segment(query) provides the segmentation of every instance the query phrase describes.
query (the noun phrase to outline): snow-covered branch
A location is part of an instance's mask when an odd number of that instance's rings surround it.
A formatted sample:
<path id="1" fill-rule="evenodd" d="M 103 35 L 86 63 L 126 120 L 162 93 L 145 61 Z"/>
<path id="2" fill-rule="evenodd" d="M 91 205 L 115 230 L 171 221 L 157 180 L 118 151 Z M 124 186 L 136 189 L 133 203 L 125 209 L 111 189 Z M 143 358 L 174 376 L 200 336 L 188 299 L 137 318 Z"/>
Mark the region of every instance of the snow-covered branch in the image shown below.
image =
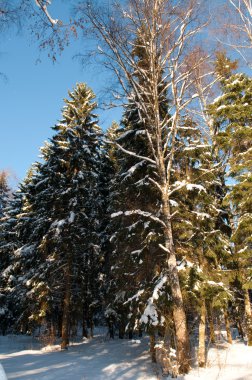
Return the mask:
<path id="1" fill-rule="evenodd" d="M 159 218 L 149 212 L 144 211 L 137 209 L 139 210 L 124 211 L 126 212 L 120 211 L 116 213 L 111 214 L 111 218 L 115 218 L 122 215 L 127 216 L 138 215 L 151 220 L 160 224 L 164 227 L 166 226 L 164 222 Z"/>
<path id="2" fill-rule="evenodd" d="M 59 20 L 57 19 L 52 18 L 49 13 L 47 7 L 52 4 L 50 0 L 35 0 L 36 5 L 41 9 L 43 13 L 44 13 L 51 24 L 53 26 L 54 26 L 59 23 Z"/>

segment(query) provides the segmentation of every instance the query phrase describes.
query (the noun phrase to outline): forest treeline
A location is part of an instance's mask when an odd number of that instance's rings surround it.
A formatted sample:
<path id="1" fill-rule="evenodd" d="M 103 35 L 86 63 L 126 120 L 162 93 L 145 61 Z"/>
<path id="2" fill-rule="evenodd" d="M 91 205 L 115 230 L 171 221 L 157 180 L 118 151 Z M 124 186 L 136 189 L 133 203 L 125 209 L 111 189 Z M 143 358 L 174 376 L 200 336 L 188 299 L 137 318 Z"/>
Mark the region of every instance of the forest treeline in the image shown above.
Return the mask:
<path id="1" fill-rule="evenodd" d="M 63 350 L 81 328 L 83 337 L 92 337 L 95 324 L 107 324 L 111 339 L 117 330 L 120 338 L 145 332 L 149 334 L 152 360 L 161 355 L 164 372 L 187 373 L 192 365 L 192 346 L 198 344 L 198 364 L 203 367 L 206 362 L 206 342 L 215 343 L 215 330 L 225 324 L 228 342 L 232 343 L 232 327 L 236 327 L 240 336 L 252 345 L 251 285 L 252 208 L 252 77 L 239 70 L 238 61 L 230 58 L 220 49 L 211 55 L 198 45 L 197 35 L 205 25 L 199 18 L 198 2 L 188 1 L 181 7 L 180 2 L 134 0 L 126 11 L 117 6 L 107 16 L 89 3 L 86 8 L 80 9 L 89 21 L 92 33 L 100 38 L 99 52 L 105 65 L 113 70 L 123 90 L 113 89 L 116 99 L 126 99 L 120 124 L 114 123 L 104 132 L 99 126 L 95 96 L 86 84 L 80 83 L 71 91 L 63 109 L 61 121 L 53 127 L 54 135 L 41 149 L 42 161 L 34 163 L 17 191 L 10 192 L 5 171 L 0 175 L 0 255 L 0 309 L 2 333 L 13 332 L 33 333 L 37 329 L 51 338 L 60 336 Z"/>

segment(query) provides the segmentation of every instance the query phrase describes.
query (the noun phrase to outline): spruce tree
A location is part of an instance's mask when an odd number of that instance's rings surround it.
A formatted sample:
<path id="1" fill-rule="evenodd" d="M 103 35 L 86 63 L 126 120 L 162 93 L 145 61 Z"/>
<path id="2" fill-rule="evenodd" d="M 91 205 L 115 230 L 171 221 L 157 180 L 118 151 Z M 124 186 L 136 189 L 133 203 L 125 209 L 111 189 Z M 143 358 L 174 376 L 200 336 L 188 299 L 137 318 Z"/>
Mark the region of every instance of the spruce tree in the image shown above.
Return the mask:
<path id="1" fill-rule="evenodd" d="M 8 204 L 4 209 L 4 214 L 0 221 L 0 294 L 0 303 L 1 317 L 0 328 L 4 335 L 14 325 L 16 316 L 15 311 L 17 301 L 13 295 L 13 284 L 16 278 L 13 276 L 14 270 L 13 266 L 14 264 L 14 251 L 20 247 L 20 239 L 16 232 L 16 227 L 18 220 L 18 215 L 20 214 L 22 206 L 22 193 L 20 189 L 15 192 L 13 192 L 12 199 L 9 200 Z"/>
<path id="2" fill-rule="evenodd" d="M 222 95 L 218 97 L 210 107 L 210 111 L 212 115 L 219 132 L 217 136 L 217 143 L 223 155 L 228 169 L 227 176 L 228 180 L 233 182 L 230 186 L 230 190 L 226 197 L 226 202 L 231 204 L 233 215 L 233 228 L 232 241 L 234 245 L 234 265 L 237 270 L 237 275 L 243 290 L 244 304 L 244 311 L 246 318 L 247 333 L 249 344 L 252 344 L 252 333 L 251 310 L 248 289 L 251 289 L 251 241 L 252 232 L 251 228 L 252 214 L 251 169 L 252 155 L 251 157 L 252 119 L 251 115 L 252 99 L 252 80 L 244 74 L 240 73 L 221 77 L 220 80 Z"/>
<path id="3" fill-rule="evenodd" d="M 3 211 L 7 204 L 10 197 L 10 189 L 8 185 L 8 173 L 5 171 L 0 171 L 0 219 L 3 215 Z"/>
<path id="4" fill-rule="evenodd" d="M 22 246 L 15 252 L 16 258 L 16 267 L 20 274 L 25 291 L 25 303 L 26 307 L 20 319 L 32 328 L 37 325 L 45 324 L 46 328 L 54 334 L 57 328 L 62 337 L 62 348 L 66 348 L 69 342 L 70 326 L 73 334 L 78 324 L 87 320 L 92 331 L 93 325 L 93 317 L 99 306 L 100 239 L 99 235 L 100 199 L 98 184 L 98 179 L 100 167 L 100 142 L 101 132 L 97 124 L 93 111 L 96 105 L 92 91 L 84 84 L 77 84 L 76 88 L 69 94 L 69 99 L 65 100 L 65 104 L 62 121 L 53 128 L 57 132 L 41 150 L 44 162 L 38 163 L 25 190 L 25 196 L 24 203 L 17 227 L 18 232 L 22 237 Z"/>

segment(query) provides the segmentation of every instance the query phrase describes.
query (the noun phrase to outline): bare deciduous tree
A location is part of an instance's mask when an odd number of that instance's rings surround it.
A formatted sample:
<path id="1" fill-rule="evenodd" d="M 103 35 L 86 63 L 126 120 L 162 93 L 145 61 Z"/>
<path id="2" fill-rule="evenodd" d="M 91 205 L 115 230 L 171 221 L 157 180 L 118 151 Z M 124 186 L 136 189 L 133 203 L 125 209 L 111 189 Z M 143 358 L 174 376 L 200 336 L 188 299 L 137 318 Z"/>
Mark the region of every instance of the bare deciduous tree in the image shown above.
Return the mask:
<path id="1" fill-rule="evenodd" d="M 242 58 L 251 69 L 252 67 L 251 61 L 252 45 L 252 4 L 251 0 L 227 0 L 226 4 L 224 4 L 224 10 L 217 22 L 221 25 L 217 27 L 218 32 L 220 29 L 224 32 L 221 37 L 216 37 L 222 44 L 235 50 Z"/>
<path id="2" fill-rule="evenodd" d="M 51 3 L 51 1 L 49 0 L 35 0 L 36 5 L 41 9 L 43 13 L 44 13 L 51 24 L 52 26 L 58 24 L 59 22 L 59 20 L 58 19 L 54 19 L 51 17 L 47 8 Z"/>
<path id="3" fill-rule="evenodd" d="M 151 154 L 147 156 L 141 156 L 134 152 L 123 148 L 118 142 L 117 145 L 124 153 L 149 163 L 155 168 L 153 175 L 149 177 L 149 181 L 155 186 L 160 195 L 161 201 L 161 209 L 156 210 L 155 214 L 148 213 L 143 210 L 131 210 L 136 214 L 155 220 L 161 226 L 164 237 L 164 244 L 159 247 L 166 253 L 167 272 L 171 287 L 173 302 L 173 317 L 175 328 L 178 360 L 181 374 L 188 372 L 190 365 L 189 341 L 184 307 L 176 260 L 176 253 L 174 244 L 173 219 L 176 214 L 171 211 L 170 202 L 172 195 L 182 188 L 193 186 L 187 182 L 186 177 L 183 181 L 174 183 L 172 176 L 177 137 L 184 117 L 193 103 L 197 101 L 199 95 L 191 92 L 195 85 L 195 71 L 204 61 L 203 56 L 191 65 L 187 64 L 188 55 L 194 39 L 203 26 L 198 19 L 200 5 L 198 1 L 190 0 L 181 2 L 169 0 L 129 0 L 124 7 L 120 4 L 101 8 L 89 1 L 84 4 L 80 1 L 78 10 L 81 15 L 80 23 L 90 27 L 89 31 L 95 39 L 99 41 L 98 49 L 105 66 L 114 72 L 121 86 L 123 96 L 134 101 L 141 121 L 145 126 L 145 131 Z M 164 117 L 160 115 L 160 100 L 166 93 L 169 100 L 169 110 Z M 139 65 L 139 59 L 131 53 L 140 48 L 145 50 L 145 66 Z"/>

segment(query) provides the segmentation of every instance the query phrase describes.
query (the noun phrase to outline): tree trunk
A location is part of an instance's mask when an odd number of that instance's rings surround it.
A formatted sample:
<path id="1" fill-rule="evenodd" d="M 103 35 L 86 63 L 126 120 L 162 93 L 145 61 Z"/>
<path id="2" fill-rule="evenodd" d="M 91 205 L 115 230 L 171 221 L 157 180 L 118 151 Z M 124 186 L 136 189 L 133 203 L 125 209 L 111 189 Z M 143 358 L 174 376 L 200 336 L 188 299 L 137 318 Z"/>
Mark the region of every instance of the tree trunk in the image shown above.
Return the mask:
<path id="1" fill-rule="evenodd" d="M 206 361 L 206 355 L 205 340 L 206 320 L 206 309 L 205 300 L 203 299 L 201 304 L 200 313 L 199 333 L 199 338 L 198 357 L 198 363 L 199 367 L 205 367 Z"/>
<path id="2" fill-rule="evenodd" d="M 156 354 L 155 343 L 156 345 L 155 339 L 155 335 L 154 333 L 150 333 L 150 349 L 151 359 L 153 363 L 156 363 Z"/>
<path id="3" fill-rule="evenodd" d="M 69 344 L 69 334 L 70 314 L 70 304 L 71 290 L 70 269 L 70 265 L 68 265 L 66 269 L 65 276 L 65 292 L 63 304 L 62 328 L 62 336 L 61 349 L 66 349 Z"/>
<path id="4" fill-rule="evenodd" d="M 125 327 L 124 323 L 120 322 L 119 325 L 119 339 L 124 339 L 125 331 Z"/>
<path id="5" fill-rule="evenodd" d="M 169 259 L 170 277 L 171 289 L 173 301 L 173 317 L 175 329 L 176 339 L 177 358 L 178 360 L 180 373 L 184 374 L 189 372 L 190 367 L 190 352 L 189 339 L 186 320 L 186 315 L 184 310 L 182 294 L 181 292 L 176 264 L 176 259 L 174 254 L 172 254 Z"/>
<path id="6" fill-rule="evenodd" d="M 56 336 L 56 326 L 55 321 L 52 320 L 50 323 L 50 337 L 51 343 L 50 343 L 51 345 L 55 344 Z"/>
<path id="7" fill-rule="evenodd" d="M 83 313 L 82 328 L 82 336 L 86 338 L 88 338 L 88 333 L 87 326 L 86 317 Z"/>
<path id="8" fill-rule="evenodd" d="M 251 307 L 249 295 L 248 290 L 245 290 L 244 292 L 244 296 L 245 314 L 246 331 L 248 346 L 252 346 L 252 320 Z"/>
<path id="9" fill-rule="evenodd" d="M 189 373 L 190 365 L 190 351 L 189 336 L 187 326 L 186 316 L 184 308 L 182 294 L 180 286 L 175 254 L 173 244 L 169 244 L 169 248 L 170 253 L 168 261 L 169 274 L 173 304 L 173 319 L 175 328 L 176 342 L 177 357 L 179 368 L 179 372 L 183 374 Z M 172 243 L 172 236 L 170 240 Z"/>
<path id="10" fill-rule="evenodd" d="M 224 316 L 226 329 L 227 335 L 227 339 L 228 343 L 232 344 L 232 335 L 230 327 L 230 324 L 228 312 L 227 310 L 224 310 Z"/>
<path id="11" fill-rule="evenodd" d="M 212 306 L 213 305 L 209 304 L 208 311 L 208 320 L 209 326 L 210 336 L 209 338 L 211 343 L 215 343 L 215 330 L 214 326 L 213 311 Z"/>
<path id="12" fill-rule="evenodd" d="M 164 232 L 165 250 L 167 254 L 167 263 L 170 283 L 173 303 L 173 319 L 175 328 L 176 342 L 176 351 L 179 370 L 180 374 L 185 374 L 189 372 L 190 368 L 190 351 L 189 336 L 187 326 L 186 316 L 184 308 L 183 300 L 177 267 L 176 256 L 173 240 L 173 234 L 169 201 L 167 182 L 162 185 L 164 189 L 162 195 L 163 218 L 165 225 Z M 164 164 L 161 163 L 161 177 L 165 178 Z"/>
<path id="13" fill-rule="evenodd" d="M 237 327 L 239 335 L 242 339 L 244 338 L 244 334 L 241 320 L 239 317 L 236 322 Z"/>
<path id="14" fill-rule="evenodd" d="M 95 327 L 94 323 L 93 318 L 91 315 L 90 324 L 90 337 L 93 338 L 94 336 L 94 325 Z"/>
<path id="15" fill-rule="evenodd" d="M 222 338 L 221 331 L 221 317 L 219 314 L 217 317 L 217 326 L 218 338 L 218 342 L 221 342 Z"/>

